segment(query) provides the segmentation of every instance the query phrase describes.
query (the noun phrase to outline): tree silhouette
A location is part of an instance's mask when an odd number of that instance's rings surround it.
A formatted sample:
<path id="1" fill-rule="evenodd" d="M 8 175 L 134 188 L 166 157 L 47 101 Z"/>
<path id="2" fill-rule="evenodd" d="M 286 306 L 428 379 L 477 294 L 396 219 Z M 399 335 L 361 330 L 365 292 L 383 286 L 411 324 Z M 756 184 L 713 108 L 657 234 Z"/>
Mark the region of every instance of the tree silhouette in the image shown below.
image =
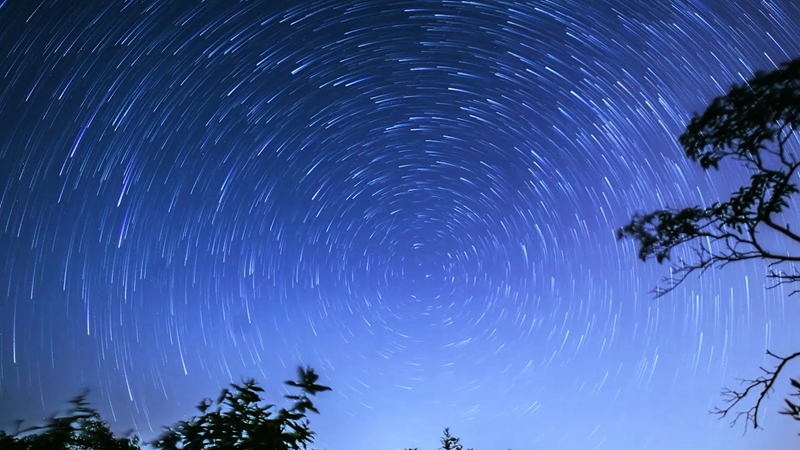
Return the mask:
<path id="1" fill-rule="evenodd" d="M 288 381 L 284 384 L 301 389 L 299 393 L 284 396 L 294 402 L 292 408 L 273 411 L 275 405 L 264 403 L 261 397 L 263 390 L 254 380 L 250 379 L 240 384 L 231 384 L 229 388 L 223 389 L 216 401 L 205 399 L 197 407 L 201 414 L 186 421 L 182 421 L 166 430 L 153 444 L 157 449 L 168 450 L 217 450 L 232 449 L 263 450 L 290 450 L 305 449 L 314 439 L 314 433 L 309 427 L 307 411 L 318 413 L 309 396 L 332 389 L 317 383 L 320 377 L 310 368 L 299 367 L 297 381 Z"/>
<path id="2" fill-rule="evenodd" d="M 441 448 L 443 450 L 463 450 L 463 446 L 460 442 L 460 438 L 451 435 L 449 428 L 445 427 L 443 432 L 443 436 L 440 438 Z"/>
<path id="3" fill-rule="evenodd" d="M 318 383 L 319 377 L 312 368 L 299 367 L 296 381 L 288 381 L 284 383 L 301 391 L 284 397 L 294 402 L 291 407 L 273 412 L 274 405 L 263 403 L 260 394 L 264 391 L 252 378 L 223 390 L 216 401 L 205 399 L 198 405 L 201 415 L 167 428 L 153 444 L 156 449 L 185 450 L 292 450 L 305 449 L 314 439 L 314 433 L 309 427 L 307 411 L 319 413 L 309 397 L 332 389 Z M 131 433 L 122 437 L 115 437 L 109 426 L 86 400 L 87 391 L 70 400 L 68 409 L 65 413 L 52 415 L 44 424 L 21 429 L 22 422 L 18 420 L 15 432 L 10 435 L 0 430 L 0 450 L 140 450 L 139 438 Z"/>
<path id="4" fill-rule="evenodd" d="M 0 432 L 0 449 L 5 450 L 140 450 L 139 437 L 131 434 L 121 437 L 115 437 L 108 424 L 102 420 L 97 411 L 89 405 L 87 400 L 88 390 L 68 401 L 70 406 L 64 414 L 55 414 L 48 418 L 43 425 L 38 425 L 21 429 L 22 421 L 17 422 L 17 429 L 13 435 L 8 435 L 4 432 Z"/>
<path id="5" fill-rule="evenodd" d="M 440 450 L 464 450 L 463 446 L 460 442 L 460 438 L 454 436 L 450 433 L 450 429 L 446 427 L 443 432 L 443 436 L 440 439 Z M 408 448 L 407 450 L 420 450 L 417 448 Z"/>
<path id="6" fill-rule="evenodd" d="M 618 230 L 618 239 L 632 238 L 639 245 L 639 257 L 644 261 L 655 259 L 659 264 L 669 261 L 672 266 L 671 274 L 653 291 L 658 298 L 671 291 L 693 273 L 703 274 L 711 267 L 720 268 L 739 261 L 760 260 L 766 262 L 771 288 L 786 285 L 791 287 L 790 296 L 800 291 L 800 272 L 794 266 L 800 259 L 800 232 L 789 223 L 785 214 L 792 198 L 799 191 L 795 181 L 800 163 L 795 153 L 798 142 L 794 133 L 800 125 L 800 58 L 784 63 L 773 72 L 758 72 L 747 82 L 733 86 L 726 95 L 715 98 L 702 114 L 694 116 L 679 139 L 687 156 L 705 169 L 719 169 L 720 162 L 726 160 L 743 165 L 750 172 L 750 183 L 733 192 L 728 200 L 714 203 L 709 206 L 693 206 L 680 209 L 663 209 L 644 214 L 634 215 L 630 222 Z M 746 424 L 759 429 L 758 415 L 763 401 L 773 389 L 776 381 L 788 362 L 800 356 L 800 352 L 783 357 L 767 351 L 768 355 L 778 361 L 773 369 L 761 368 L 763 375 L 753 379 L 741 380 L 743 388 L 737 390 L 725 389 L 723 395 L 726 406 L 712 411 L 724 417 L 733 412 L 732 426 L 743 416 Z M 800 420 L 800 407 L 787 398 L 788 409 L 782 412 Z M 733 411 L 741 401 L 755 395 L 754 405 L 742 411 Z M 680 248 L 688 256 L 672 261 L 673 252 Z M 800 383 L 791 379 L 792 386 L 800 391 Z"/>

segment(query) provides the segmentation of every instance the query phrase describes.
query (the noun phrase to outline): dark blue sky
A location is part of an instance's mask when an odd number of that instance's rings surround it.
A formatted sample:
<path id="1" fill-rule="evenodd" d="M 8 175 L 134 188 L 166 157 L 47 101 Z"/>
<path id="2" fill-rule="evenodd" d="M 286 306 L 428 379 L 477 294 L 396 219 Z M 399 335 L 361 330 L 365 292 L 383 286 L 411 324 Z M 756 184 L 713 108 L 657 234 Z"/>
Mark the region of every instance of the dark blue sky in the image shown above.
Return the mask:
<path id="1" fill-rule="evenodd" d="M 767 405 L 763 432 L 742 434 L 706 413 L 735 378 L 756 375 L 766 346 L 780 354 L 800 344 L 788 323 L 800 310 L 782 292 L 765 290 L 762 265 L 740 265 L 693 280 L 658 302 L 647 294 L 667 268 L 637 262 L 633 243 L 617 243 L 613 231 L 637 211 L 711 201 L 735 188 L 740 174 L 705 174 L 685 160 L 675 139 L 690 116 L 734 83 L 800 54 L 800 5 L 792 1 L 344 1 L 0 1 L 0 419 L 43 417 L 87 385 L 98 407 L 120 429 L 133 426 L 146 437 L 190 413 L 200 399 L 247 375 L 264 381 L 272 397 L 300 362 L 314 366 L 334 391 L 318 399 L 322 415 L 312 419 L 320 447 L 341 450 L 434 448 L 441 428 L 448 426 L 470 446 L 482 449 L 786 449 L 797 431 L 790 419 L 776 415 L 779 397 Z"/>

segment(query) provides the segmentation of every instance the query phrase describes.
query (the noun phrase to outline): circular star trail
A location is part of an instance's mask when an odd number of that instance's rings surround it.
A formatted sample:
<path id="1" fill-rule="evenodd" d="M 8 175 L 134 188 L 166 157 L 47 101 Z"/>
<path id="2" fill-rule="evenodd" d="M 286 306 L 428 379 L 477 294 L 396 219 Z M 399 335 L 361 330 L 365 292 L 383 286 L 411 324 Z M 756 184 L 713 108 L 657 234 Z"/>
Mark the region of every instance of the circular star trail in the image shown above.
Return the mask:
<path id="1" fill-rule="evenodd" d="M 798 55 L 800 8 L 791 1 L 732 2 L 536 1 L 129 1 L 87 2 L 0 0 L 0 420 L 41 417 L 86 385 L 99 409 L 118 427 L 135 427 L 145 438 L 190 413 L 197 400 L 244 376 L 254 376 L 272 389 L 302 363 L 316 368 L 334 391 L 318 400 L 322 414 L 311 421 L 320 445 L 338 449 L 432 447 L 444 425 L 474 448 L 760 448 L 790 437 L 788 421 L 766 418 L 774 433 L 743 437 L 705 414 L 721 386 L 758 368 L 766 345 L 778 352 L 792 341 L 787 317 L 797 310 L 777 291 L 764 291 L 763 269 L 756 264 L 733 267 L 687 284 L 658 302 L 647 295 L 667 269 L 638 263 L 632 243 L 617 243 L 613 231 L 637 211 L 710 201 L 737 187 L 730 177 L 705 174 L 684 159 L 675 139 L 691 115 L 733 84 Z"/>

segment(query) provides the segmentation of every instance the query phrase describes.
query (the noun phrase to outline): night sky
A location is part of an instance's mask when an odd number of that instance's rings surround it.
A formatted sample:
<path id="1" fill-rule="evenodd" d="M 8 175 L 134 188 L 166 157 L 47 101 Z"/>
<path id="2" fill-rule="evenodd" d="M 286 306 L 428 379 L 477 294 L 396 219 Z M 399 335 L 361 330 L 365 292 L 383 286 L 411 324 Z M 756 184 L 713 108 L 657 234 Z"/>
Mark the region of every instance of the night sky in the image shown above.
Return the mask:
<path id="1" fill-rule="evenodd" d="M 740 172 L 704 174 L 684 157 L 676 139 L 690 117 L 729 86 L 800 54 L 800 4 L 792 0 L 623 1 L 589 0 L 372 1 L 0 0 L 0 420 L 43 418 L 87 385 L 98 408 L 119 431 L 133 427 L 147 439 L 190 413 L 201 398 L 216 395 L 225 384 L 252 375 L 275 401 L 301 362 L 315 368 L 335 391 L 319 396 L 320 416 L 311 417 L 319 448 L 343 450 L 434 448 L 444 425 L 475 449 L 783 449 L 797 440 L 793 420 L 776 414 L 789 382 L 785 379 L 762 417 L 765 430 L 743 434 L 707 413 L 737 377 L 756 376 L 767 347 L 780 354 L 798 348 L 800 336 L 789 327 L 800 308 L 781 291 L 766 291 L 763 264 L 738 265 L 694 279 L 659 301 L 648 294 L 668 268 L 639 262 L 633 242 L 617 243 L 614 233 L 635 211 L 708 202 L 725 196 L 741 182 Z"/>

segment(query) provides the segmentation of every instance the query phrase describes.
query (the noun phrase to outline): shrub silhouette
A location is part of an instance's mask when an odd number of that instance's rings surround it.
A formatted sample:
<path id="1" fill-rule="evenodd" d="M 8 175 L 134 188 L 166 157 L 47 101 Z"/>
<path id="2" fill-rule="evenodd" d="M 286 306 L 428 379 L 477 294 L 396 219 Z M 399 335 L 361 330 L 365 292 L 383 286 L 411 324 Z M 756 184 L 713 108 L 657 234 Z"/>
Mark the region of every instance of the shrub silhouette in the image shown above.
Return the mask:
<path id="1" fill-rule="evenodd" d="M 156 441 L 151 443 L 158 450 L 291 450 L 306 449 L 314 440 L 315 433 L 309 427 L 308 412 L 319 413 L 309 396 L 332 389 L 318 384 L 319 376 L 310 368 L 298 367 L 297 381 L 285 381 L 286 385 L 299 389 L 298 393 L 286 395 L 293 403 L 291 407 L 275 410 L 275 405 L 264 403 L 261 397 L 263 390 L 252 378 L 238 384 L 231 384 L 229 388 L 223 389 L 217 400 L 204 399 L 198 406 L 200 415 L 168 427 Z M 69 407 L 65 413 L 55 414 L 46 420 L 44 424 L 21 429 L 22 422 L 18 422 L 15 432 L 10 435 L 0 430 L 0 450 L 141 450 L 139 437 L 131 433 L 120 437 L 115 436 L 110 427 L 86 400 L 88 392 L 84 392 L 69 401 Z"/>
<path id="2" fill-rule="evenodd" d="M 262 450 L 291 450 L 304 449 L 314 441 L 314 432 L 310 429 L 307 412 L 319 413 L 309 397 L 332 389 L 317 383 L 319 376 L 310 368 L 299 367 L 297 381 L 287 381 L 286 384 L 300 389 L 300 393 L 284 396 L 295 403 L 290 408 L 274 411 L 275 405 L 264 403 L 261 397 L 263 390 L 254 380 L 250 379 L 240 384 L 231 384 L 229 388 L 223 389 L 216 401 L 205 399 L 197 407 L 201 414 L 186 421 L 182 421 L 166 430 L 153 445 L 159 450 L 212 450 L 235 449 Z"/>
<path id="3" fill-rule="evenodd" d="M 94 408 L 90 406 L 87 400 L 88 390 L 68 401 L 69 407 L 65 413 L 52 415 L 43 424 L 20 429 L 22 422 L 17 421 L 17 429 L 13 435 L 9 435 L 4 432 L 0 432 L 0 449 L 5 450 L 140 450 L 139 437 L 130 433 L 121 437 L 116 437 L 108 425 Z"/>

